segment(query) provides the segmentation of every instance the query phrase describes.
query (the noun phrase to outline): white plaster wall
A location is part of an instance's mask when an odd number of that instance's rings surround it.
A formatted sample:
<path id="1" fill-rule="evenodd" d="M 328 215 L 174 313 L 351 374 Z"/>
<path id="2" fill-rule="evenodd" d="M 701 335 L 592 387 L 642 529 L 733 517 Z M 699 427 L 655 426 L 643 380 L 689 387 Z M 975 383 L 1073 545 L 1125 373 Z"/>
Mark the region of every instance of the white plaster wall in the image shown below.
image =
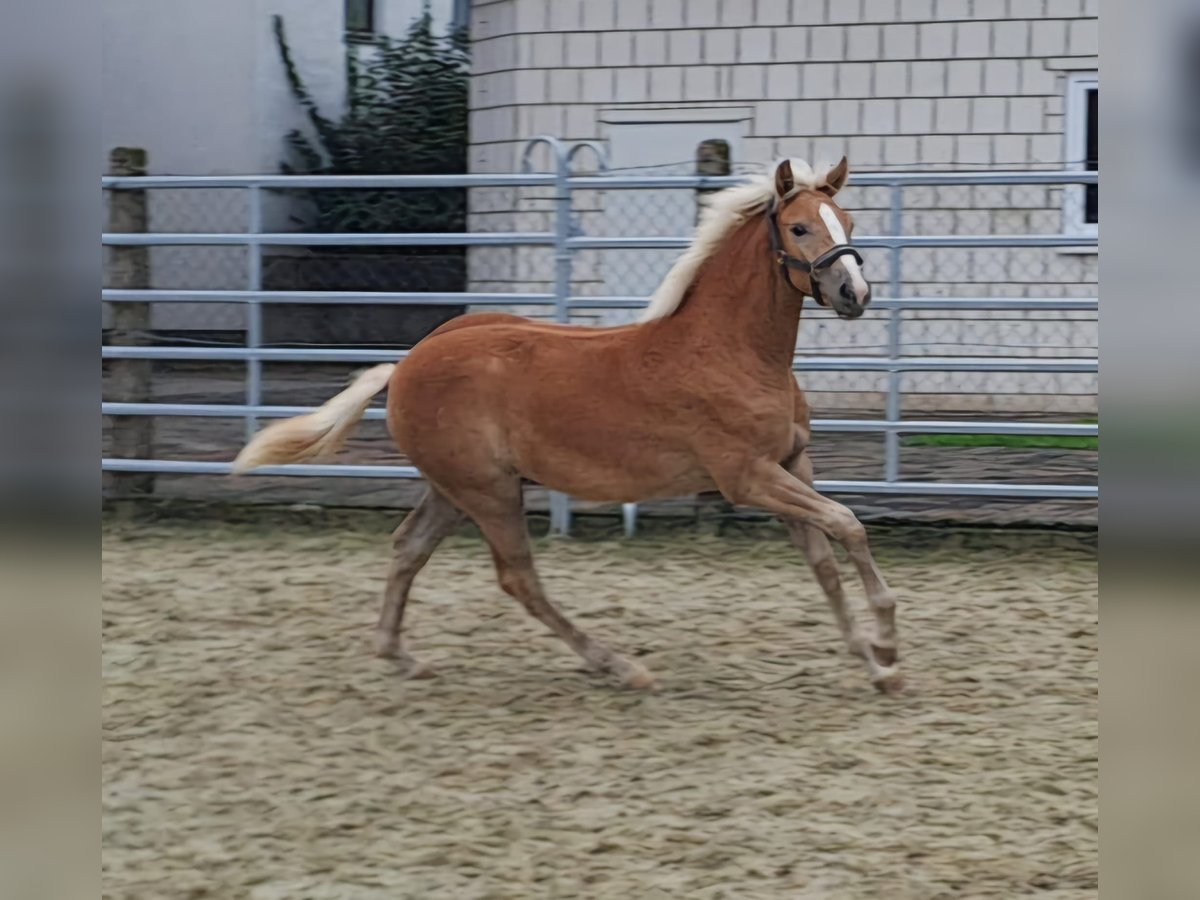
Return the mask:
<path id="1" fill-rule="evenodd" d="M 326 115 L 334 116 L 342 106 L 344 86 L 343 0 L 209 0 L 185 3 L 168 0 L 104 0 L 102 39 L 103 153 L 120 144 L 147 148 L 153 174 L 242 174 L 278 171 L 282 135 L 305 121 L 286 85 L 270 25 L 272 14 L 284 15 L 288 39 L 299 68 Z M 381 31 L 398 37 L 421 10 L 421 0 L 379 0 L 378 13 Z M 445 27 L 452 13 L 453 0 L 436 0 L 431 7 L 436 22 Z"/>
<path id="2" fill-rule="evenodd" d="M 222 175 L 276 173 L 285 155 L 283 136 L 293 128 L 307 128 L 307 120 L 288 87 L 270 24 L 273 14 L 283 14 L 288 42 L 299 70 L 326 117 L 336 118 L 344 107 L 345 55 L 342 0 L 207 0 L 187 3 L 170 0 L 104 0 L 102 35 L 102 166 L 115 145 L 145 148 L 151 174 Z M 149 196 L 151 229 L 163 231 L 244 231 L 248 219 L 244 193 L 206 190 L 153 191 Z M 246 252 L 231 247 L 170 247 L 153 249 L 150 262 L 155 287 L 233 289 L 246 286 Z M 159 305 L 154 311 L 154 327 L 240 328 L 243 324 L 238 306 Z M 421 0 L 376 0 L 379 31 L 400 36 L 421 9 Z M 267 197 L 266 227 L 288 229 L 289 206 L 278 197 Z M 436 23 L 448 26 L 454 0 L 435 0 L 431 7 Z M 370 53 L 370 47 L 355 45 L 355 52 Z"/>
<path id="3" fill-rule="evenodd" d="M 236 0 L 211 0 L 202 4 L 183 4 L 142 0 L 105 0 L 102 30 L 103 153 L 118 144 L 146 148 L 155 173 L 215 174 L 242 171 L 255 159 L 255 141 L 249 139 L 258 112 L 253 92 L 256 76 L 256 36 L 251 26 L 255 4 Z"/>

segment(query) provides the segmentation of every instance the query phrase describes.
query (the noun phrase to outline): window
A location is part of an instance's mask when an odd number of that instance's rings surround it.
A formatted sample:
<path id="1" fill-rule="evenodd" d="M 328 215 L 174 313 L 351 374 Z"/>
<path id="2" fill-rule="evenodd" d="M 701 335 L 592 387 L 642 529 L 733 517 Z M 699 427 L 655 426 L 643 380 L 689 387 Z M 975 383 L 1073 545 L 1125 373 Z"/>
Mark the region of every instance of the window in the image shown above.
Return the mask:
<path id="1" fill-rule="evenodd" d="M 370 40 L 374 38 L 376 30 L 374 0 L 345 0 L 344 7 L 344 29 L 348 38 L 354 40 Z"/>
<path id="2" fill-rule="evenodd" d="M 1091 73 L 1074 73 L 1069 77 L 1066 102 L 1065 168 L 1098 171 L 1098 74 Z M 1098 234 L 1098 185 L 1070 186 L 1064 193 L 1064 227 L 1067 232 L 1084 235 Z"/>
<path id="3" fill-rule="evenodd" d="M 470 0 L 454 0 L 451 21 L 451 30 L 465 29 L 469 29 L 470 23 Z"/>

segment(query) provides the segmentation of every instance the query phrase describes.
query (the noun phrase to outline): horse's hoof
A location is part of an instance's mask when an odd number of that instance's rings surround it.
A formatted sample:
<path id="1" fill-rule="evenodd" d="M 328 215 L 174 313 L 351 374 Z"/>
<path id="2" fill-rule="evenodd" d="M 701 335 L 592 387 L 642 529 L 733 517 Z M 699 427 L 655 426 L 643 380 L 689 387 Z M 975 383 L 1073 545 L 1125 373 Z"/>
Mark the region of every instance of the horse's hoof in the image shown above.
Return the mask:
<path id="1" fill-rule="evenodd" d="M 890 668 L 895 666 L 899 659 L 898 652 L 895 647 L 883 646 L 871 644 L 870 649 L 872 657 L 878 665 L 886 668 Z"/>
<path id="2" fill-rule="evenodd" d="M 879 692 L 888 695 L 896 695 L 902 693 L 905 687 L 905 680 L 903 674 L 895 669 L 882 671 L 872 678 L 872 683 Z"/>
<path id="3" fill-rule="evenodd" d="M 625 687 L 634 690 L 653 691 L 657 686 L 656 679 L 649 671 L 640 666 L 630 663 L 630 669 L 622 676 L 622 682 Z"/>
<path id="4" fill-rule="evenodd" d="M 374 642 L 374 653 L 377 658 L 394 660 L 395 659 L 401 658 L 400 645 L 398 640 L 389 635 L 376 635 Z"/>
<path id="5" fill-rule="evenodd" d="M 431 667 L 403 651 L 398 643 L 390 640 L 380 639 L 376 646 L 376 657 L 392 662 L 404 679 L 428 679 L 436 677 L 436 673 Z"/>
<path id="6" fill-rule="evenodd" d="M 408 668 L 403 671 L 402 675 L 405 680 L 429 680 L 437 677 L 437 672 L 433 668 L 426 664 L 413 659 Z"/>

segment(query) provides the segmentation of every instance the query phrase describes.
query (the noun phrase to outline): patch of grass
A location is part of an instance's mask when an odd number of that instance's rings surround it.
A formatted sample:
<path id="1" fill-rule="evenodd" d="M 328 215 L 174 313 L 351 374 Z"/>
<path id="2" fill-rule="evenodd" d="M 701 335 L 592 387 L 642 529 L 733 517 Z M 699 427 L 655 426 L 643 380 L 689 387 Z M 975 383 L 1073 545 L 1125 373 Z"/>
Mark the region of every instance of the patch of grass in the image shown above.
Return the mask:
<path id="1" fill-rule="evenodd" d="M 1016 435 L 1008 434 L 919 434 L 903 438 L 903 444 L 907 446 L 973 447 L 1006 447 L 1026 449 L 1041 449 L 1098 450 L 1099 440 L 1097 436 Z"/>

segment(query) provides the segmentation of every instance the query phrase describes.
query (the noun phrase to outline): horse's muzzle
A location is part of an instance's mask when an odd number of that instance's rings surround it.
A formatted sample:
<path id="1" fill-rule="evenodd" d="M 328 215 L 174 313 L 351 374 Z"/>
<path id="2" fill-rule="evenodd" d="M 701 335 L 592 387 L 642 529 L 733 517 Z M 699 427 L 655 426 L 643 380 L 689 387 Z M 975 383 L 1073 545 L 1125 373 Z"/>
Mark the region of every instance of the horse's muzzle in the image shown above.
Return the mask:
<path id="1" fill-rule="evenodd" d="M 831 305 L 837 315 L 842 318 L 853 319 L 860 317 L 863 313 L 872 296 L 869 288 L 860 300 L 850 283 L 842 282 L 837 295 L 832 300 Z"/>

